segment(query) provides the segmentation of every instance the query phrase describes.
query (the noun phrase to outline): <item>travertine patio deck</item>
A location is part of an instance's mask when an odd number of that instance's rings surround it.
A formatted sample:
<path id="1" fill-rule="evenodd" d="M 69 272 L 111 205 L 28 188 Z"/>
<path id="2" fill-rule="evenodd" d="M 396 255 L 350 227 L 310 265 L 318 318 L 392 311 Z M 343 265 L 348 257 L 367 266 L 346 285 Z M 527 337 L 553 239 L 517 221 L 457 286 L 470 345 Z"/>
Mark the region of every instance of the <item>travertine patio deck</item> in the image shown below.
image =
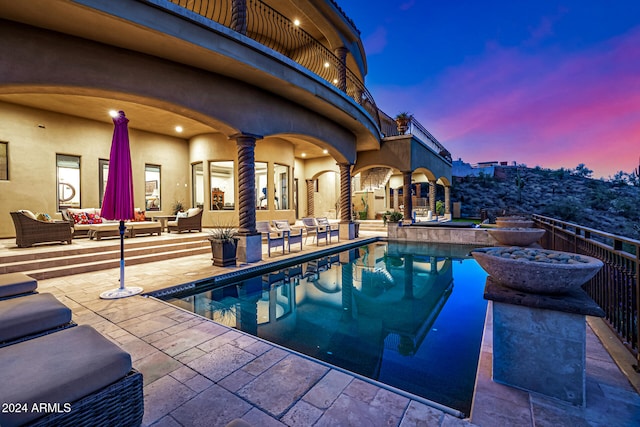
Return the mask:
<path id="1" fill-rule="evenodd" d="M 76 323 L 91 325 L 130 353 L 135 367 L 144 374 L 145 413 L 143 425 L 168 426 L 223 426 L 234 418 L 241 418 L 256 426 L 347 426 L 442 426 L 473 425 L 467 420 L 462 420 L 403 395 L 388 390 L 354 376 L 150 298 L 138 296 L 120 300 L 99 300 L 98 293 L 118 286 L 118 269 L 39 281 L 40 291 L 53 293 L 72 309 Z M 625 426 L 640 420 L 640 398 L 588 327 L 588 395 L 587 409 L 577 408 L 494 383 L 490 379 L 491 355 L 490 327 L 485 330 L 472 422 L 484 426 L 537 426 L 558 425 Z M 229 271 L 211 266 L 210 255 L 198 255 L 167 261 L 131 266 L 126 269 L 126 284 L 145 287 L 145 291 L 156 290 Z M 315 245 L 305 246 L 305 252 L 315 250 Z"/>

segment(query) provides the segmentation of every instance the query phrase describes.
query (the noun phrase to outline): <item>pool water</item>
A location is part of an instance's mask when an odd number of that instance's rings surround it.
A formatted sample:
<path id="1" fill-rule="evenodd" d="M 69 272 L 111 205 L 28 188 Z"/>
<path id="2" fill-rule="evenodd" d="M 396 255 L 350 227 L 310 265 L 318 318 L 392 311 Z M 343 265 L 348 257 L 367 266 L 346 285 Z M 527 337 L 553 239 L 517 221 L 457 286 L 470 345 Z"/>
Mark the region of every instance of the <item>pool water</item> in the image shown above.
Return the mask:
<path id="1" fill-rule="evenodd" d="M 365 246 L 307 262 L 219 288 L 167 300 L 175 305 L 261 338 L 380 382 L 456 409 L 469 416 L 486 309 L 483 295 L 486 273 L 467 255 L 468 247 L 443 246 L 386 242 L 377 242 Z"/>

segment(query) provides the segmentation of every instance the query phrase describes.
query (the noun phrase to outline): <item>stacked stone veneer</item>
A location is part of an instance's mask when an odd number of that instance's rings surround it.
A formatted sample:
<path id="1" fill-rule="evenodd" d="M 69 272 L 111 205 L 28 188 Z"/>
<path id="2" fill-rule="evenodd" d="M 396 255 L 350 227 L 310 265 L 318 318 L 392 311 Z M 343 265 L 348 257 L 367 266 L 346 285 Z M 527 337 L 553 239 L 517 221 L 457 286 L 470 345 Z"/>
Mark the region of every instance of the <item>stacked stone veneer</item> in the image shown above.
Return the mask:
<path id="1" fill-rule="evenodd" d="M 411 225 L 399 226 L 396 224 L 389 224 L 388 229 L 388 240 L 424 242 L 445 243 L 492 246 L 497 245 L 497 241 L 488 233 L 487 229 L 477 228 L 452 228 L 431 226 L 427 227 L 423 226 L 409 226 Z"/>

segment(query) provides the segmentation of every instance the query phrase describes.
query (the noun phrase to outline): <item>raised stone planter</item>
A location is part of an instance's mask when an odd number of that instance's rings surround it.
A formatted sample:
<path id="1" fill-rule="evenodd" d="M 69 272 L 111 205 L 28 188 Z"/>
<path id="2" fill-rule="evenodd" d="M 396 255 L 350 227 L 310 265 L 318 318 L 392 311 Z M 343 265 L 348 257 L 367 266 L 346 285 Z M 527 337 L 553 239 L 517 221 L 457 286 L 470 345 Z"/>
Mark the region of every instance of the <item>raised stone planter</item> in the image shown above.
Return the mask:
<path id="1" fill-rule="evenodd" d="M 551 250 L 515 247 L 491 247 L 472 250 L 471 254 L 486 272 L 498 283 L 507 287 L 527 292 L 546 294 L 561 294 L 578 288 L 593 277 L 603 265 L 601 261 L 592 257 Z"/>
<path id="2" fill-rule="evenodd" d="M 529 246 L 538 241 L 544 234 L 546 230 L 535 228 L 494 228 L 487 231 L 499 244 L 510 246 Z"/>

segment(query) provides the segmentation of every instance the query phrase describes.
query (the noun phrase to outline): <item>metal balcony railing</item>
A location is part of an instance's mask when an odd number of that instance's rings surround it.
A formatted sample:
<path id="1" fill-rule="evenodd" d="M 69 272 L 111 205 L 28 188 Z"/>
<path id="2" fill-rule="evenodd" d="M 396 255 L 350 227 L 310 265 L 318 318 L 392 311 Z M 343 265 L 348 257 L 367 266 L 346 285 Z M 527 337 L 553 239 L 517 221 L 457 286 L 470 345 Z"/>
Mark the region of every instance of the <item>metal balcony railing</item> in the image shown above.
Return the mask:
<path id="1" fill-rule="evenodd" d="M 600 259 L 605 264 L 595 277 L 583 286 L 590 296 L 606 313 L 605 318 L 624 344 L 634 355 L 638 363 L 636 370 L 640 369 L 640 354 L 638 347 L 640 332 L 638 325 L 638 317 L 640 310 L 640 241 L 631 239 L 597 230 L 539 215 L 531 216 L 538 227 L 547 230 L 541 243 L 544 248 L 582 254 Z"/>
<path id="2" fill-rule="evenodd" d="M 321 43 L 300 27 L 295 25 L 291 20 L 260 0 L 246 0 L 246 28 L 241 28 L 244 35 L 286 56 L 341 90 L 366 110 L 378 127 L 380 126 L 378 109 L 372 96 L 357 76 L 343 64 L 337 56 Z M 210 20 L 214 21 L 235 31 L 234 24 L 237 20 L 238 10 L 233 10 L 232 0 L 167 0 L 175 4 Z M 162 7 L 157 2 L 155 6 Z"/>

